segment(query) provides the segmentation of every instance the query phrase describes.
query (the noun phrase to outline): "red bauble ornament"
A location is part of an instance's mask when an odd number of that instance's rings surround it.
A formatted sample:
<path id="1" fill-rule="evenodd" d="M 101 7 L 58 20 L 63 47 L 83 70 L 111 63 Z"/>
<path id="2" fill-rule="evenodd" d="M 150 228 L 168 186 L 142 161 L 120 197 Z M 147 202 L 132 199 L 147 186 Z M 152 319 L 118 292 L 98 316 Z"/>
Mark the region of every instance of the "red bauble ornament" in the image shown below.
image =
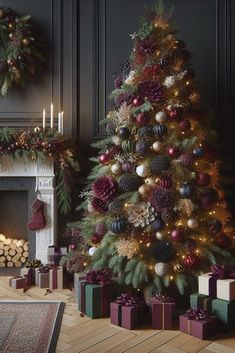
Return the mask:
<path id="1" fill-rule="evenodd" d="M 175 228 L 177 229 L 173 229 L 171 232 L 171 239 L 174 241 L 179 242 L 183 241 L 184 237 L 184 229 L 182 228 Z"/>
<path id="2" fill-rule="evenodd" d="M 143 105 L 143 101 L 141 97 L 138 96 L 134 98 L 132 102 L 132 105 L 136 107 L 141 105 L 142 103 Z"/>
<path id="3" fill-rule="evenodd" d="M 182 120 L 179 124 L 179 128 L 182 132 L 186 132 L 186 131 L 190 130 L 191 126 L 191 124 L 189 120 L 185 119 L 186 120 Z"/>
<path id="4" fill-rule="evenodd" d="M 179 156 L 180 152 L 178 148 L 176 147 L 170 147 L 167 152 L 170 157 L 173 158 L 177 158 Z"/>
<path id="5" fill-rule="evenodd" d="M 77 249 L 77 244 L 73 243 L 69 245 L 69 249 L 72 251 L 78 250 Z"/>
<path id="6" fill-rule="evenodd" d="M 194 269 L 195 268 L 199 265 L 200 261 L 200 259 L 197 255 L 193 254 L 190 254 L 188 255 L 184 258 L 183 263 L 186 268 Z"/>
<path id="7" fill-rule="evenodd" d="M 202 172 L 198 172 L 196 176 L 196 182 L 198 186 L 201 186 L 205 187 L 209 185 L 210 181 L 210 175 L 206 173 Z"/>
<path id="8" fill-rule="evenodd" d="M 171 109 L 168 113 L 168 114 L 170 118 L 170 119 L 179 121 L 180 120 L 181 120 L 183 112 L 182 111 L 180 108 L 175 108 Z"/>
<path id="9" fill-rule="evenodd" d="M 101 154 L 98 158 L 100 162 L 101 163 L 105 165 L 106 164 L 108 164 L 110 159 L 109 160 L 109 155 L 107 154 Z"/>
<path id="10" fill-rule="evenodd" d="M 101 236 L 98 234 L 94 234 L 91 238 L 91 240 L 93 244 L 97 244 L 100 243 L 101 239 L 102 241 L 102 236 Z"/>
<path id="11" fill-rule="evenodd" d="M 146 125 L 146 123 L 147 125 L 150 119 L 150 116 L 148 114 L 141 112 L 143 113 L 140 113 L 137 115 L 135 120 L 137 125 L 142 126 Z"/>
<path id="12" fill-rule="evenodd" d="M 228 248 L 232 246 L 232 241 L 230 237 L 224 233 L 221 233 L 221 234 L 215 237 L 214 240 L 215 245 L 216 245 L 222 248 Z"/>
<path id="13" fill-rule="evenodd" d="M 169 189 L 172 187 L 172 181 L 170 177 L 162 177 L 159 182 L 159 184 L 162 188 Z"/>

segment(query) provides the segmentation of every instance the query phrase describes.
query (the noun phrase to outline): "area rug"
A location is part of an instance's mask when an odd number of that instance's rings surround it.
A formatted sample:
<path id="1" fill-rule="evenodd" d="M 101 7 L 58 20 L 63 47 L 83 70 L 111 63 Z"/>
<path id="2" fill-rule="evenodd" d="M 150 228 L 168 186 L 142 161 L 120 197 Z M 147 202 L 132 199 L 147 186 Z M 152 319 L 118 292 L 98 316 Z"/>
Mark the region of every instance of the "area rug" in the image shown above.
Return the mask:
<path id="1" fill-rule="evenodd" d="M 0 353 L 54 353 L 55 351 L 65 304 L 63 302 L 47 301 L 0 301 Z"/>

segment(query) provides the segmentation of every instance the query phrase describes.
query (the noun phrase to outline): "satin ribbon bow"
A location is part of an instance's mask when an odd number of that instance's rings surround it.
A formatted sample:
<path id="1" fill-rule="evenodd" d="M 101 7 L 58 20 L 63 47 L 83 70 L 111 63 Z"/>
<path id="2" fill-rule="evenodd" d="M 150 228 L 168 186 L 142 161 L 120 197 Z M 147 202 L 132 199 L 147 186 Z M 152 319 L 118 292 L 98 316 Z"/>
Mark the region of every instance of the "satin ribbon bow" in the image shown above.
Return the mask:
<path id="1" fill-rule="evenodd" d="M 195 308 L 189 308 L 191 309 L 187 310 L 186 314 L 190 320 L 204 320 L 208 318 L 208 314 L 207 311 L 206 311 L 202 309 L 197 308 L 193 309 Z"/>
<path id="2" fill-rule="evenodd" d="M 28 260 L 25 265 L 25 267 L 30 268 L 37 268 L 42 266 L 42 264 L 41 260 L 35 259 L 31 260 Z"/>
<path id="3" fill-rule="evenodd" d="M 86 273 L 85 280 L 90 284 L 102 284 L 106 283 L 111 282 L 111 274 L 110 270 L 106 269 L 101 269 L 103 270 L 92 270 Z"/>
<path id="4" fill-rule="evenodd" d="M 218 279 L 229 279 L 227 278 L 235 279 L 235 270 L 230 268 L 229 266 L 223 265 L 222 265 L 215 264 L 211 266 L 211 271 L 210 275 L 217 278 Z"/>
<path id="5" fill-rule="evenodd" d="M 165 294 L 161 293 L 157 293 L 155 296 L 156 299 L 163 303 L 174 303 L 174 300 L 170 297 Z"/>
<path id="6" fill-rule="evenodd" d="M 116 303 L 120 304 L 122 306 L 139 306 L 140 304 L 140 299 L 137 297 L 130 296 L 128 293 L 123 293 L 118 297 L 117 298 Z"/>
<path id="7" fill-rule="evenodd" d="M 47 265 L 40 267 L 38 271 L 40 273 L 49 273 L 49 272 L 52 267 L 50 266 Z"/>

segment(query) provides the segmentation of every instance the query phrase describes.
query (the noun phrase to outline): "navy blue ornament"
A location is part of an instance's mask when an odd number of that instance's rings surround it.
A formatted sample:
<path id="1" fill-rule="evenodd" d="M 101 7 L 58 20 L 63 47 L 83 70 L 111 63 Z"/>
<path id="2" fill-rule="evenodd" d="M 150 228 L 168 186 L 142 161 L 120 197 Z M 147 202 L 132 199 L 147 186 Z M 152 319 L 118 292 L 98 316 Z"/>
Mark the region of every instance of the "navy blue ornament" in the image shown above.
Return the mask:
<path id="1" fill-rule="evenodd" d="M 148 126 L 144 126 L 139 129 L 139 134 L 140 138 L 149 137 L 153 136 L 153 129 L 151 125 L 146 125 Z"/>
<path id="2" fill-rule="evenodd" d="M 161 219 L 163 218 L 158 217 L 153 221 L 155 222 L 151 223 L 152 229 L 156 232 L 157 232 L 163 229 L 165 225 L 163 220 Z"/>
<path id="3" fill-rule="evenodd" d="M 172 245 L 169 241 L 165 240 L 161 240 L 160 242 L 159 240 L 153 250 L 153 255 L 157 262 L 161 262 L 166 263 L 170 262 L 173 259 L 174 255 L 174 249 Z"/>
<path id="4" fill-rule="evenodd" d="M 204 153 L 204 149 L 201 147 L 197 147 L 193 149 L 193 155 L 198 158 L 202 157 Z"/>
<path id="5" fill-rule="evenodd" d="M 191 193 L 191 186 L 187 183 L 186 183 L 182 185 L 179 190 L 180 195 L 184 198 L 189 198 Z"/>
<path id="6" fill-rule="evenodd" d="M 120 234 L 124 232 L 127 228 L 128 226 L 128 222 L 126 218 L 116 218 L 118 219 L 114 219 L 111 224 L 111 231 L 115 234 Z"/>
<path id="7" fill-rule="evenodd" d="M 147 153 L 148 153 L 150 149 L 150 145 L 151 146 L 149 142 L 144 140 L 141 140 L 136 143 L 136 153 L 141 156 L 143 156 Z"/>
<path id="8" fill-rule="evenodd" d="M 124 140 L 128 138 L 130 136 L 130 132 L 128 128 L 126 127 L 121 127 L 119 130 L 119 137 Z"/>
<path id="9" fill-rule="evenodd" d="M 167 127 L 165 125 L 161 124 L 158 124 L 153 126 L 153 131 L 154 135 L 158 136 L 159 137 L 160 137 L 166 134 L 167 130 Z"/>

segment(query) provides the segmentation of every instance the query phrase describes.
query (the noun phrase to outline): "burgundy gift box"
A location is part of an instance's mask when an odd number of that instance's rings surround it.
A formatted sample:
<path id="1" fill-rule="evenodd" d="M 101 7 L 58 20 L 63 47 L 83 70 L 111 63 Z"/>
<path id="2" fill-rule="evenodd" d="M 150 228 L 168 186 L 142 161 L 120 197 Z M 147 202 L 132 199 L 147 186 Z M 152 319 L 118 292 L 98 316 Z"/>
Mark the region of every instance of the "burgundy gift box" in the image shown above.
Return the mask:
<path id="1" fill-rule="evenodd" d="M 26 281 L 26 277 L 12 277 L 14 278 L 10 278 L 9 282 L 9 286 L 10 286 L 15 289 L 25 288 L 27 284 Z"/>
<path id="2" fill-rule="evenodd" d="M 171 302 L 163 302 L 158 299 L 153 297 L 152 299 L 151 297 L 151 302 L 152 322 L 152 329 L 168 330 L 172 329 L 172 319 L 174 315 L 175 309 L 175 303 Z"/>
<path id="3" fill-rule="evenodd" d="M 179 319 L 181 320 L 179 321 L 180 327 L 180 331 L 199 338 L 204 339 L 208 338 L 213 335 L 217 328 L 217 318 L 214 316 L 210 316 L 202 320 L 192 319 L 189 318 L 187 314 L 182 314 Z"/>
<path id="4" fill-rule="evenodd" d="M 110 304 L 110 308 L 111 322 L 113 324 L 131 330 L 135 329 L 138 326 L 139 322 L 139 307 L 137 306 L 125 306 L 115 302 L 114 302 Z"/>

